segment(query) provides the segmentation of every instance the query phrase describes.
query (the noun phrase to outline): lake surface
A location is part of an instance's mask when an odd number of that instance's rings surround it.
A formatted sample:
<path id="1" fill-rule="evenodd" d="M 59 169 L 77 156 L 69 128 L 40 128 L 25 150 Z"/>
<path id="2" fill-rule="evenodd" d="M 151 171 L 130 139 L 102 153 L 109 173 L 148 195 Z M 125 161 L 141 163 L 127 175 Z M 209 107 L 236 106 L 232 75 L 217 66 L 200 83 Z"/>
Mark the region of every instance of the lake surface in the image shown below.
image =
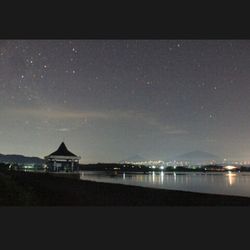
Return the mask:
<path id="1" fill-rule="evenodd" d="M 199 172 L 152 172 L 147 174 L 139 173 L 122 173 L 114 176 L 106 173 L 107 172 L 101 172 L 81 171 L 81 179 L 101 182 L 116 183 L 128 185 L 133 185 L 153 188 L 157 188 L 173 190 L 178 190 L 217 194 L 235 195 L 240 196 L 245 196 L 250 197 L 250 173 L 246 172 L 224 172 L 220 173 L 216 172 L 203 173 Z"/>

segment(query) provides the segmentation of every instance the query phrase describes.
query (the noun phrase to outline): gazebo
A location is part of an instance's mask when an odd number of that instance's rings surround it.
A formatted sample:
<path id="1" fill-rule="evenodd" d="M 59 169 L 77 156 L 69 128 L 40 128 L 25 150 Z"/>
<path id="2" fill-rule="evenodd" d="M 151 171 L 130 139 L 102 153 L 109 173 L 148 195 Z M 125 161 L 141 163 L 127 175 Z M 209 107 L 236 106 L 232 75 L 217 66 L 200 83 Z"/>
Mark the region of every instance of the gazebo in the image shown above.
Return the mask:
<path id="1" fill-rule="evenodd" d="M 81 157 L 74 154 L 68 150 L 64 142 L 62 142 L 58 149 L 54 152 L 49 155 L 44 157 L 46 166 L 47 166 L 48 171 L 55 172 L 64 171 L 68 172 L 70 171 L 72 172 L 78 170 L 78 167 L 79 161 L 81 158 Z"/>

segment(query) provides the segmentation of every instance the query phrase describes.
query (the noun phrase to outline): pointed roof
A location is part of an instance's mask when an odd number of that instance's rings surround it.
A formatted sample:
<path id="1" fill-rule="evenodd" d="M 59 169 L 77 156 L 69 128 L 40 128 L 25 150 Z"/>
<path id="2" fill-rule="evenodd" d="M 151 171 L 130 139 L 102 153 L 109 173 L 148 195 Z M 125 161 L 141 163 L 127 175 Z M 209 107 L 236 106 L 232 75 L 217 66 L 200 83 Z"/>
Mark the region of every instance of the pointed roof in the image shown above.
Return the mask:
<path id="1" fill-rule="evenodd" d="M 73 156 L 77 157 L 77 156 L 68 150 L 64 142 L 62 142 L 58 149 L 54 152 L 49 155 L 50 156 Z"/>

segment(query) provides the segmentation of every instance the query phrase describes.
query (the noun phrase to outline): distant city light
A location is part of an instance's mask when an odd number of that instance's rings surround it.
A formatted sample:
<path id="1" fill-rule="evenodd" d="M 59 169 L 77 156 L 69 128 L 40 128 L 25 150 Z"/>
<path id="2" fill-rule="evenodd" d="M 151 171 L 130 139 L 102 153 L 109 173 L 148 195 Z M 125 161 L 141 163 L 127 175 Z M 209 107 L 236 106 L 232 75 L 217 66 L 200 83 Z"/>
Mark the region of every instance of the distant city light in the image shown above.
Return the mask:
<path id="1" fill-rule="evenodd" d="M 223 167 L 227 170 L 232 170 L 238 168 L 235 166 L 230 165 Z"/>

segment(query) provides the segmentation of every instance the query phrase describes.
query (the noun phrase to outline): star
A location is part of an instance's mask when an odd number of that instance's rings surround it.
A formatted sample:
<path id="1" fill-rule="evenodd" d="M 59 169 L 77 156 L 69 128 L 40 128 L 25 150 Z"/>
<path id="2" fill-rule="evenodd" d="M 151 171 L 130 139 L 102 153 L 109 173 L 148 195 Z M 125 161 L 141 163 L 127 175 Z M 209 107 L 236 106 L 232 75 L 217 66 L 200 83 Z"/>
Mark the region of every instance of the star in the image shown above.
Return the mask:
<path id="1" fill-rule="evenodd" d="M 215 117 L 215 115 L 214 114 L 210 114 L 209 117 L 210 119 L 214 119 Z"/>

